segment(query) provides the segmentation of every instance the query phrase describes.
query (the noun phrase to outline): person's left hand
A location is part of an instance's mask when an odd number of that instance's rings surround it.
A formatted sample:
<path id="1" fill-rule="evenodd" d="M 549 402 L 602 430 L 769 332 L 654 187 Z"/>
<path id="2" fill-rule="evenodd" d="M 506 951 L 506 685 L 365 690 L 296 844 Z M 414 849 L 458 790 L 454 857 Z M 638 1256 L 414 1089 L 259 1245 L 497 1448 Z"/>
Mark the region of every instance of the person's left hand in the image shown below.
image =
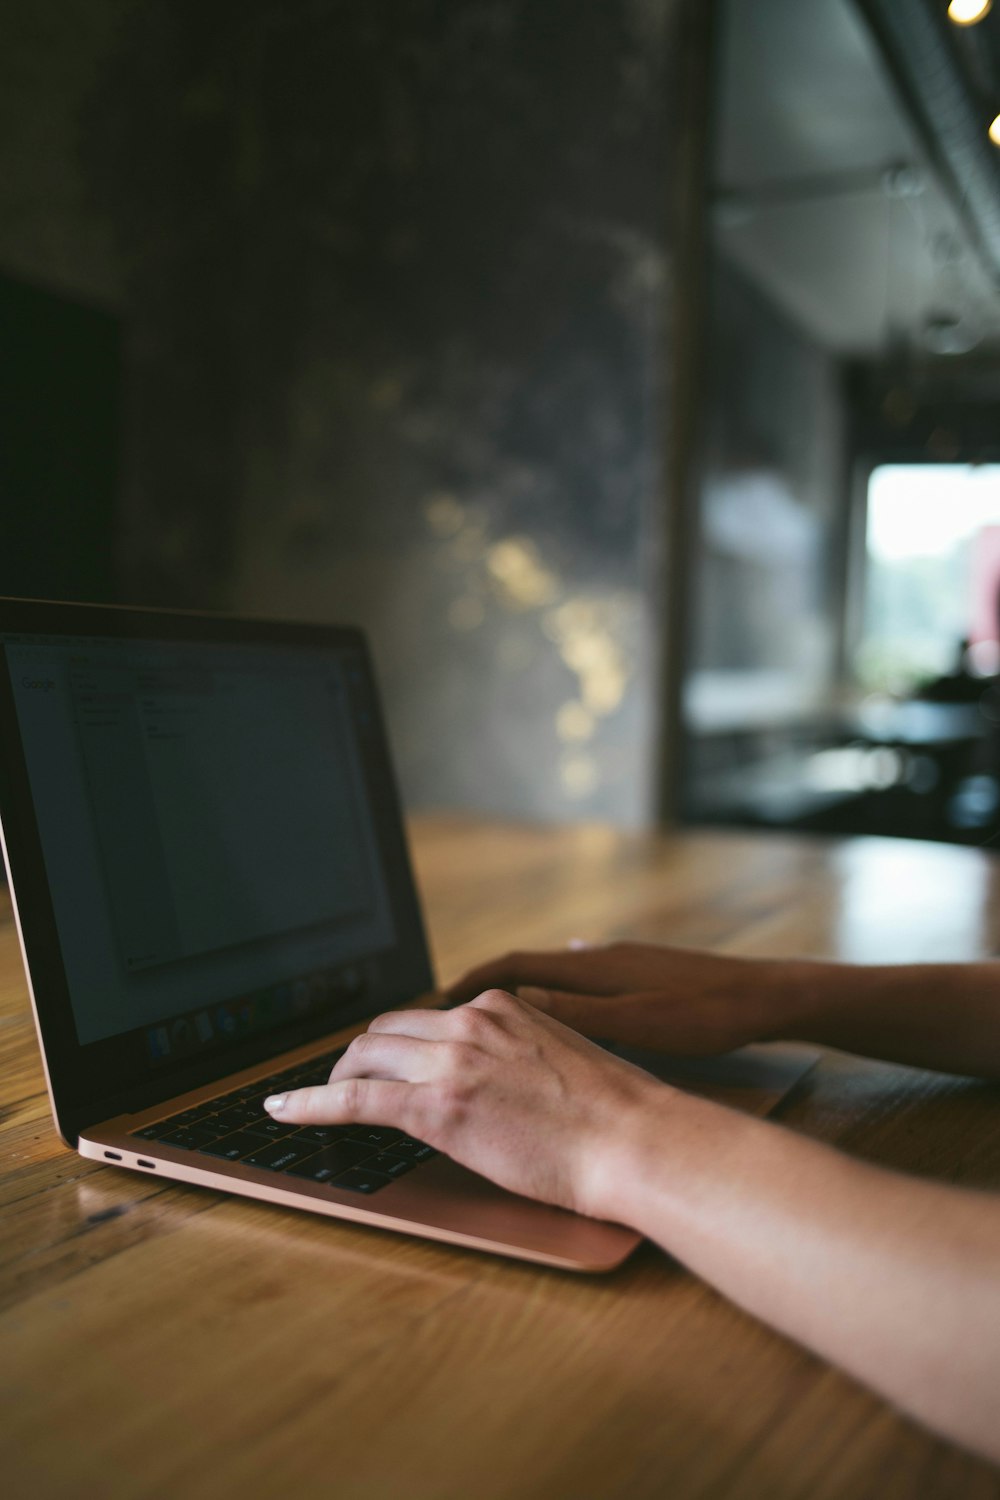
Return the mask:
<path id="1" fill-rule="evenodd" d="M 336 1064 L 327 1085 L 297 1090 L 265 1101 L 271 1115 L 282 1122 L 329 1124 L 366 1123 L 396 1126 L 510 1190 L 597 1217 L 613 1215 L 611 1188 L 619 1156 L 637 1134 L 653 1096 L 662 1103 L 667 1087 L 508 993 L 492 989 L 451 1011 L 397 1010 L 376 1018 Z"/>

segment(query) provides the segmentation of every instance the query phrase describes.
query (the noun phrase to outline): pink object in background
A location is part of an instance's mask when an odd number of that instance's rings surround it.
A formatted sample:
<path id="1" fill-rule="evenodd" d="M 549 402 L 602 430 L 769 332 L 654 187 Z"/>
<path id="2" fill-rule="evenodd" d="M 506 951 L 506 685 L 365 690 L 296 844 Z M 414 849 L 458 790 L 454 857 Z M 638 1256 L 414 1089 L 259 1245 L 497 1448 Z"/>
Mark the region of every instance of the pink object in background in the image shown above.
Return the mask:
<path id="1" fill-rule="evenodd" d="M 973 642 L 1000 640 L 1000 525 L 982 526 L 972 545 L 970 629 L 970 637 Z"/>

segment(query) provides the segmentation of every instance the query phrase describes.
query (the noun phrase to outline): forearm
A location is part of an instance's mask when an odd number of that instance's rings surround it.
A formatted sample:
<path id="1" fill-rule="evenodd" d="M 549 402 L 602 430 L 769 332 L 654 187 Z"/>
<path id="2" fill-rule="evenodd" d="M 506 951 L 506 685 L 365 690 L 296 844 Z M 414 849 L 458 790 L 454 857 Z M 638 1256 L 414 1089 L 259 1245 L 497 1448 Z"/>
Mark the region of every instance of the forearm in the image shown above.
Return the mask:
<path id="1" fill-rule="evenodd" d="M 401 1010 L 376 1018 L 338 1061 L 328 1083 L 269 1098 L 268 1112 L 287 1123 L 389 1123 L 514 1191 L 581 1212 L 634 1225 L 742 1306 L 856 1375 L 930 1425 L 1000 1461 L 1000 1199 L 912 1181 L 854 1162 L 790 1132 L 667 1087 L 509 994 L 489 989 L 456 1010 Z"/>
<path id="2" fill-rule="evenodd" d="M 846 1370 L 943 1434 L 1000 1461 L 1000 1203 L 988 1196 L 912 1181 L 851 1160 L 779 1127 L 738 1115 L 714 1104 L 661 1088 L 603 1155 L 596 1188 L 604 1215 L 636 1226 L 738 1304 Z"/>
<path id="3" fill-rule="evenodd" d="M 1000 963 L 893 965 L 846 965 L 802 960 L 774 963 L 771 980 L 779 993 L 777 1033 L 861 1054 L 964 1075 L 1000 1079 Z"/>

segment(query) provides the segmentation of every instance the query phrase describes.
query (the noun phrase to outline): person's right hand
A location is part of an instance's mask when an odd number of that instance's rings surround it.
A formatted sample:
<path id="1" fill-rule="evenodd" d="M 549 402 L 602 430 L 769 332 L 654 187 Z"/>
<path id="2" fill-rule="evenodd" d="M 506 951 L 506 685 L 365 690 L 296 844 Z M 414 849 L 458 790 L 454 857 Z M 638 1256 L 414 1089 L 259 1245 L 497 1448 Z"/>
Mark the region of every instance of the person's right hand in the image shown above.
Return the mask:
<path id="1" fill-rule="evenodd" d="M 792 962 L 751 959 L 623 941 L 605 946 L 575 946 L 568 950 L 509 953 L 468 971 L 445 991 L 452 1002 L 463 1003 L 494 987 L 513 991 L 539 1009 L 588 1036 L 685 1055 L 722 1053 L 750 1042 L 790 1035 L 794 990 Z"/>
<path id="2" fill-rule="evenodd" d="M 553 1021 L 525 1002 L 502 991 L 489 990 L 455 1010 L 402 1009 L 376 1017 L 336 1062 L 327 1084 L 272 1096 L 264 1102 L 269 1113 L 281 1123 L 338 1125 L 357 1122 L 395 1126 L 510 1190 L 594 1217 L 608 1218 L 620 1213 L 622 1185 L 636 1174 L 635 1160 L 652 1134 L 654 1146 L 663 1130 L 681 1131 L 691 1104 L 674 1089 Z"/>

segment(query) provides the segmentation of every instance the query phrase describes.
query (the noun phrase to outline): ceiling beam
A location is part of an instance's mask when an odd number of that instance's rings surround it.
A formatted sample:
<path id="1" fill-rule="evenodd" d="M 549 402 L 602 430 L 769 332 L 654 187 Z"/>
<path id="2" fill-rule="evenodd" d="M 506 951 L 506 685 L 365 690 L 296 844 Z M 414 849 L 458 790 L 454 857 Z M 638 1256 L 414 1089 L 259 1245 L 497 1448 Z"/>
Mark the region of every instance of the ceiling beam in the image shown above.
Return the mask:
<path id="1" fill-rule="evenodd" d="M 909 114 L 921 136 L 945 190 L 949 193 L 989 276 L 1000 288 L 1000 151 L 988 140 L 986 119 L 975 90 L 963 66 L 942 7 L 933 0 L 855 0 L 868 23 Z"/>

